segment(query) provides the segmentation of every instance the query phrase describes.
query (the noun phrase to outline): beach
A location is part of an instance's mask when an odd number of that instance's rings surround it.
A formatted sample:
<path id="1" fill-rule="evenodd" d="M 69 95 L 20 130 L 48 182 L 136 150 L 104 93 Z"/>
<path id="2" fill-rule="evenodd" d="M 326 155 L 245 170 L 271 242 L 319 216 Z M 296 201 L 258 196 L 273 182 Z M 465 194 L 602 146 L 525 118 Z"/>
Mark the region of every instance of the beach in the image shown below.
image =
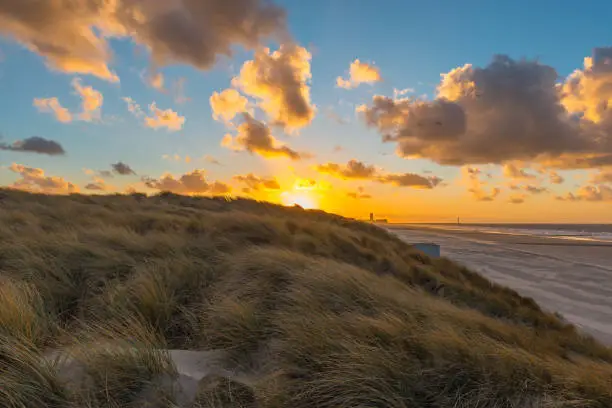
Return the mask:
<path id="1" fill-rule="evenodd" d="M 442 255 L 462 264 L 496 282 L 514 289 L 521 294 L 533 298 L 546 310 L 560 313 L 564 318 L 606 344 L 612 344 L 612 242 L 595 241 L 500 233 L 454 228 L 448 226 L 386 225 L 387 229 L 409 243 L 432 242 L 440 245 Z"/>

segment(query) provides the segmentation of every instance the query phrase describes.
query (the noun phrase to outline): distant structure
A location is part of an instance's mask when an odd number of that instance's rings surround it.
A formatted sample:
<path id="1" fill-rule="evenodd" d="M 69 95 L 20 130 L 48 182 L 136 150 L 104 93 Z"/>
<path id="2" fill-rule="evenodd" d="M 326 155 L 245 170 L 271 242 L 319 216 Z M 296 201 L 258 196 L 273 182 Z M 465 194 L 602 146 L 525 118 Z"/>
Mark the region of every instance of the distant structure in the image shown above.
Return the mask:
<path id="1" fill-rule="evenodd" d="M 376 218 L 375 223 L 384 223 L 384 224 L 388 223 L 388 219 L 377 219 Z"/>
<path id="2" fill-rule="evenodd" d="M 460 225 L 460 219 L 461 218 L 457 217 L 457 225 Z"/>
<path id="3" fill-rule="evenodd" d="M 433 258 L 439 258 L 441 255 L 440 245 L 433 243 L 414 243 L 413 246 L 427 255 Z"/>
<path id="4" fill-rule="evenodd" d="M 370 222 L 374 222 L 375 221 L 374 218 L 374 213 L 371 212 L 370 215 Z"/>

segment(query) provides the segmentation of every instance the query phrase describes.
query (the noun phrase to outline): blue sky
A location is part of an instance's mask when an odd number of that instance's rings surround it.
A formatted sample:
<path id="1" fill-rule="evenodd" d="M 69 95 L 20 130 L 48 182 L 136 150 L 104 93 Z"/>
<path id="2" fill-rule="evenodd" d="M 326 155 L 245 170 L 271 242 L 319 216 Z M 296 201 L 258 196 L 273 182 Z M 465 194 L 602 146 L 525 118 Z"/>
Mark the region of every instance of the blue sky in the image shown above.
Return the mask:
<path id="1" fill-rule="evenodd" d="M 424 95 L 433 100 L 441 74 L 468 63 L 478 67 L 487 66 L 495 54 L 505 54 L 517 60 L 525 58 L 556 68 L 561 81 L 576 69 L 582 68 L 583 60 L 596 47 L 612 46 L 611 3 L 601 1 L 589 2 L 589 6 L 564 2 L 542 1 L 537 2 L 433 1 L 317 1 L 277 0 L 277 4 L 286 10 L 288 28 L 295 42 L 312 53 L 310 89 L 312 102 L 318 108 L 314 121 L 294 136 L 277 130 L 272 133 L 295 150 L 312 152 L 316 157 L 307 161 L 272 160 L 244 152 L 233 152 L 219 145 L 223 135 L 232 131 L 223 123 L 213 119 L 209 99 L 213 92 L 220 92 L 229 87 L 232 77 L 238 75 L 244 62 L 253 58 L 253 52 L 236 45 L 233 57 L 221 57 L 214 68 L 202 71 L 188 64 L 174 63 L 161 68 L 168 89 L 179 79 L 184 79 L 187 102 L 179 103 L 171 89 L 164 93 L 148 85 L 144 79 L 150 66 L 149 52 L 129 39 L 109 40 L 115 57 L 109 64 L 121 80 L 117 84 L 93 76 L 54 70 L 45 65 L 45 56 L 27 49 L 7 31 L 0 43 L 0 111 L 2 115 L 0 131 L 5 144 L 37 135 L 61 143 L 67 154 L 61 157 L 0 150 L 0 185 L 11 185 L 19 176 L 6 168 L 13 163 L 43 169 L 46 174 L 65 178 L 81 187 L 92 179 L 82 169 L 104 170 L 117 161 L 128 163 L 139 175 L 113 181 L 121 187 L 140 183 L 140 176 L 160 177 L 166 171 L 178 176 L 198 168 L 205 169 L 209 179 L 229 181 L 233 175 L 251 173 L 263 176 L 275 176 L 292 166 L 299 177 L 318 177 L 312 167 L 323 162 L 345 163 L 352 159 L 375 165 L 391 173 L 434 174 L 447 182 L 443 192 L 401 189 L 390 185 L 374 183 L 367 190 L 383 196 L 398 194 L 402 200 L 429 200 L 423 194 L 469 201 L 465 186 L 458 181 L 462 176 L 461 167 L 438 164 L 428 158 L 408 159 L 395 155 L 395 143 L 383 143 L 376 128 L 368 128 L 355 112 L 356 106 L 370 103 L 375 94 L 393 96 L 393 89 L 413 88 L 415 96 Z M 33 99 L 56 97 L 71 113 L 79 110 L 80 98 L 74 93 L 71 82 L 76 76 L 104 96 L 101 121 L 61 123 L 51 114 L 39 112 L 33 105 Z M 141 120 L 129 113 L 122 97 L 130 97 L 146 111 L 149 104 L 155 102 L 160 109 L 171 109 L 186 118 L 183 128 L 176 132 L 144 127 Z M 357 58 L 380 69 L 381 81 L 348 90 L 335 87 L 336 77 L 347 75 L 350 63 Z M 573 179 L 576 174 L 583 179 L 600 168 L 567 171 L 573 181 L 550 187 L 558 197 L 572 191 L 581 184 Z M 535 217 L 537 204 L 514 211 L 522 217 Z M 162 155 L 191 156 L 192 162 L 165 160 Z M 347 119 L 348 124 L 339 124 L 326 113 L 330 110 Z M 217 158 L 224 166 L 213 165 L 202 159 L 206 154 Z M 601 203 L 590 203 L 603 220 L 605 212 Z M 350 189 L 365 182 L 347 180 L 342 186 Z M 501 163 L 494 163 L 491 172 L 501 178 Z M 565 203 L 571 213 L 577 208 L 588 203 Z M 264 41 L 263 45 L 277 49 L 277 41 Z M 333 151 L 338 144 L 343 151 Z"/>

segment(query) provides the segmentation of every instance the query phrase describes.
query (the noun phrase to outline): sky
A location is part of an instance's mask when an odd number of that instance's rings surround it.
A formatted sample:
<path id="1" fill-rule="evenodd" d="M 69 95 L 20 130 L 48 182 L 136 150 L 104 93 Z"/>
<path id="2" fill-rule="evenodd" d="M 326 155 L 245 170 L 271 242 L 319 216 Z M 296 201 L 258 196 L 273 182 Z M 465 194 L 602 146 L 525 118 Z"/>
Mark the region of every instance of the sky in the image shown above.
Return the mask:
<path id="1" fill-rule="evenodd" d="M 356 218 L 367 218 L 369 213 L 398 222 L 492 222 L 612 223 L 612 30 L 612 3 L 592 0 L 589 6 L 557 1 L 422 1 L 265 0 L 139 0 L 31 0 L 20 2 L 0 2 L 0 187 L 54 194 L 103 194 L 170 191 L 190 195 L 230 195 L 324 210 Z"/>

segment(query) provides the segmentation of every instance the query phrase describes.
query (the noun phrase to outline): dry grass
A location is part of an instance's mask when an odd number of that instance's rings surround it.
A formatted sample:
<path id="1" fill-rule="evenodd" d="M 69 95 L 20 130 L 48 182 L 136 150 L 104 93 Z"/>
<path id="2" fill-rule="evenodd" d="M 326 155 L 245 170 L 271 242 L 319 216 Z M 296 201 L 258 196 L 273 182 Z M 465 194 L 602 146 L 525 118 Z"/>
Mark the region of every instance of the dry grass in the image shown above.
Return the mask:
<path id="1" fill-rule="evenodd" d="M 226 350 L 226 366 L 248 374 L 248 381 L 223 377 L 202 379 L 201 392 L 191 406 L 332 407 L 611 407 L 612 403 L 612 351 L 539 308 L 536 303 L 447 260 L 431 260 L 383 230 L 329 214 L 250 201 L 180 197 L 173 194 L 94 197 L 84 196 L 55 197 L 0 190 L 0 407 L 76 407 L 139 406 L 173 406 L 173 390 L 160 384 L 178 375 L 164 349 Z M 70 350 L 70 362 L 81 378 L 77 385 L 65 379 L 67 363 L 47 358 L 51 350 Z"/>

